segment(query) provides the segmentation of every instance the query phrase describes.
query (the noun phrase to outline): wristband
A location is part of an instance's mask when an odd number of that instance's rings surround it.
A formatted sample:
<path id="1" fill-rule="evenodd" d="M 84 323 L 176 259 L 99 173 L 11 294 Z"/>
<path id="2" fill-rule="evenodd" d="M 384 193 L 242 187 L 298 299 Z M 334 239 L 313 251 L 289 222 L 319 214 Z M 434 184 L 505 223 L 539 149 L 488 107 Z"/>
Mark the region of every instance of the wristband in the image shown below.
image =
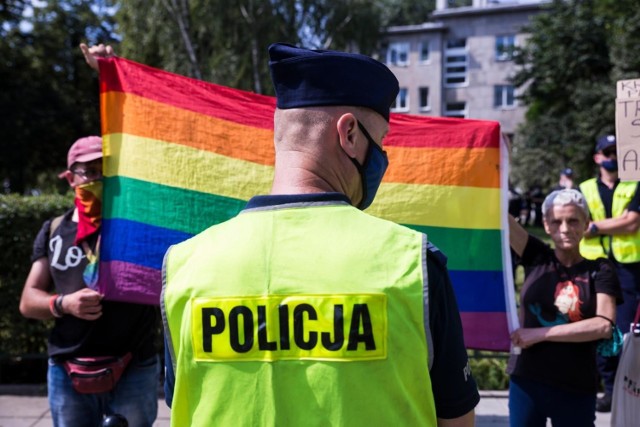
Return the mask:
<path id="1" fill-rule="evenodd" d="M 62 306 L 62 302 L 64 297 L 64 294 L 60 294 L 56 299 L 54 305 L 54 306 L 59 315 L 62 316 L 65 314 Z"/>
<path id="2" fill-rule="evenodd" d="M 599 231 L 599 229 L 595 223 L 592 223 L 589 229 L 589 233 L 592 235 L 597 235 Z"/>
<path id="3" fill-rule="evenodd" d="M 49 303 L 49 307 L 50 311 L 54 317 L 58 318 L 62 317 L 62 314 L 58 311 L 56 306 L 56 302 L 59 296 L 55 294 L 50 297 Z"/>

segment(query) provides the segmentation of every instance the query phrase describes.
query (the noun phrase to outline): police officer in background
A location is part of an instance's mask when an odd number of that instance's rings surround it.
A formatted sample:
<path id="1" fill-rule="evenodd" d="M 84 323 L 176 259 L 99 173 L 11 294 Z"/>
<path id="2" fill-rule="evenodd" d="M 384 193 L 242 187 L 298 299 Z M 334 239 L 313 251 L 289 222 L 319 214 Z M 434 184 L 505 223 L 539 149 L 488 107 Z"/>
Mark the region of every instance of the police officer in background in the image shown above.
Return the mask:
<path id="1" fill-rule="evenodd" d="M 568 167 L 561 170 L 559 177 L 558 184 L 552 188 L 551 192 L 566 189 L 575 189 L 574 178 L 574 173 L 572 168 Z"/>
<path id="2" fill-rule="evenodd" d="M 253 197 L 238 216 L 169 249 L 165 258 L 162 306 L 167 346 L 167 402 L 172 408 L 172 425 L 198 426 L 223 425 L 413 425 L 472 426 L 479 393 L 469 370 L 458 309 L 442 253 L 428 243 L 424 234 L 360 212 L 371 204 L 389 162 L 381 146 L 389 128 L 389 108 L 398 93 L 398 82 L 388 68 L 367 56 L 333 51 L 306 50 L 282 43 L 269 46 L 271 73 L 278 101 L 274 118 L 275 172 L 271 195 Z"/>
<path id="3" fill-rule="evenodd" d="M 613 261 L 618 275 L 623 293 L 624 303 L 617 307 L 616 322 L 623 333 L 628 332 L 633 321 L 640 294 L 640 196 L 637 182 L 623 182 L 619 181 L 616 148 L 616 139 L 614 135 L 604 135 L 597 139 L 594 161 L 599 166 L 599 176 L 583 182 L 579 186 L 587 201 L 591 216 L 591 221 L 580 246 L 581 255 L 588 259 L 607 257 Z M 604 385 L 605 394 L 596 402 L 596 409 L 600 412 L 610 412 L 615 375 L 620 357 L 599 357 L 598 366 Z"/>

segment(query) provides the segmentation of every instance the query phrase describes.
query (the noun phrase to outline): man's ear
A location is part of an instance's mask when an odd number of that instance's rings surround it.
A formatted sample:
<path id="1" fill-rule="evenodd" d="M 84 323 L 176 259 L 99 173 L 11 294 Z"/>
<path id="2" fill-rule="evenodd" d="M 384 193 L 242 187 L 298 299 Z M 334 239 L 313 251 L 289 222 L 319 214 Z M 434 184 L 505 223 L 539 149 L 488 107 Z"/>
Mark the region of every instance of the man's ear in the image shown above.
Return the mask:
<path id="1" fill-rule="evenodd" d="M 593 155 L 593 159 L 595 163 L 599 165 L 601 163 L 601 159 L 602 155 L 603 154 L 597 153 Z"/>
<path id="2" fill-rule="evenodd" d="M 68 184 L 73 188 L 75 186 L 73 180 L 73 173 L 70 171 L 68 170 L 63 173 L 63 177 L 67 180 Z"/>
<path id="3" fill-rule="evenodd" d="M 353 114 L 349 113 L 344 113 L 338 120 L 336 124 L 337 128 L 340 146 L 350 158 L 356 158 L 357 154 L 356 146 L 358 131 L 357 120 Z"/>

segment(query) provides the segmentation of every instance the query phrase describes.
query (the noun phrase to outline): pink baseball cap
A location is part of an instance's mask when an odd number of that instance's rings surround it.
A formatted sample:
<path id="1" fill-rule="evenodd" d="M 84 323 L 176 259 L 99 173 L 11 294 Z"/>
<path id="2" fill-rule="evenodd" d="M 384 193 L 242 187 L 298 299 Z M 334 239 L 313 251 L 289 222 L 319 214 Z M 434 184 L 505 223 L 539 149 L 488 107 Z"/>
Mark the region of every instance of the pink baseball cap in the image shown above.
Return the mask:
<path id="1" fill-rule="evenodd" d="M 88 162 L 103 157 L 102 146 L 102 141 L 101 137 L 95 136 L 88 136 L 76 140 L 68 151 L 67 164 L 67 169 L 68 171 L 75 162 Z M 59 174 L 60 179 L 64 177 L 66 171 Z"/>

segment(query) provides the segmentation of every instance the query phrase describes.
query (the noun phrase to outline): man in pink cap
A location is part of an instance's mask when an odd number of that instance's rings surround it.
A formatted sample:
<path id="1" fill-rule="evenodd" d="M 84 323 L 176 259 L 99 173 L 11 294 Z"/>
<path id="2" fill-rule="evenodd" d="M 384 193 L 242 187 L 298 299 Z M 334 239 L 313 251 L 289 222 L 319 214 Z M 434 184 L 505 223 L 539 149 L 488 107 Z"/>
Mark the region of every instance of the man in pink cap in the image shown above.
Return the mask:
<path id="1" fill-rule="evenodd" d="M 67 170 L 58 175 L 60 178 L 64 178 L 71 168 L 76 162 L 86 163 L 95 160 L 102 159 L 102 141 L 101 137 L 95 136 L 88 136 L 77 140 L 68 151 L 67 160 Z"/>
<path id="2" fill-rule="evenodd" d="M 157 308 L 151 306 L 103 300 L 97 288 L 100 240 L 102 185 L 102 139 L 96 135 L 77 139 L 68 151 L 67 169 L 58 176 L 66 180 L 75 193 L 74 206 L 64 214 L 45 222 L 35 240 L 30 272 L 25 283 L 20 303 L 20 311 L 25 317 L 42 320 L 55 319 L 48 341 L 49 364 L 47 377 L 49 400 L 54 426 L 101 426 L 104 416 L 120 414 L 126 417 L 130 426 L 152 426 L 157 414 L 157 391 L 159 364 L 155 343 L 159 320 Z"/>

